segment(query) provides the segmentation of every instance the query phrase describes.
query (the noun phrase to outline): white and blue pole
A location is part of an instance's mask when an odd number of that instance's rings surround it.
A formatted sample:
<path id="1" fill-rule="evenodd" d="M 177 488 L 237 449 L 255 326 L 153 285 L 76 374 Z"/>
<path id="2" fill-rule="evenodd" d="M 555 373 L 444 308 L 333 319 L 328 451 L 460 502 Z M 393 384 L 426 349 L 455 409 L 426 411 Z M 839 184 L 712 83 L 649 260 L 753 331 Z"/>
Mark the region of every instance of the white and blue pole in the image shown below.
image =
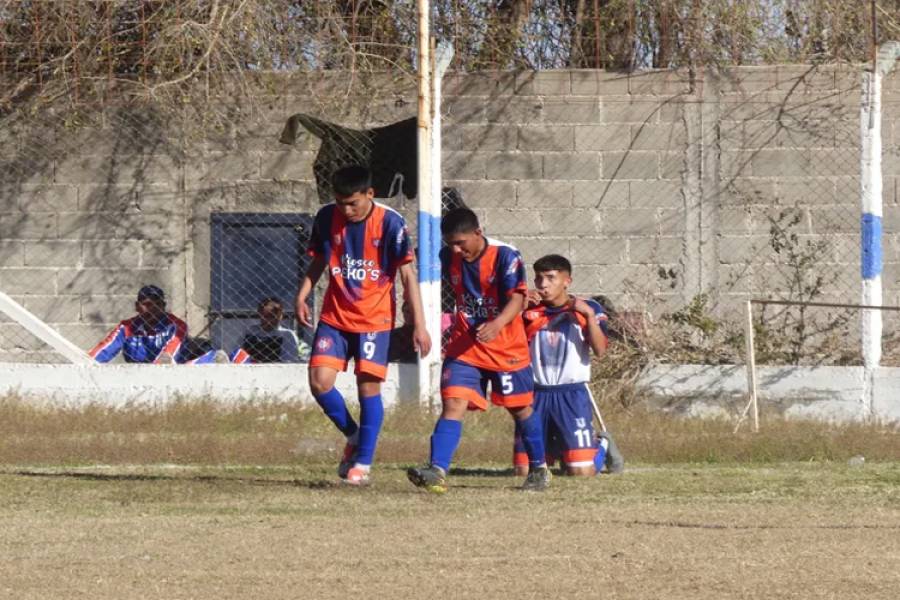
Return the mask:
<path id="1" fill-rule="evenodd" d="M 883 301 L 882 284 L 883 255 L 882 250 L 882 181 L 881 94 L 881 74 L 874 64 L 872 71 L 864 73 L 862 94 L 860 127 L 861 135 L 861 247 L 862 305 L 881 306 Z M 861 335 L 863 362 L 865 369 L 872 369 L 879 366 L 881 357 L 882 315 L 880 310 L 864 309 L 861 316 Z"/>
<path id="2" fill-rule="evenodd" d="M 863 73 L 860 132 L 861 130 L 861 251 L 862 305 L 883 306 L 882 279 L 883 262 L 882 239 L 883 230 L 882 137 L 881 91 L 883 78 L 892 70 L 900 56 L 900 42 L 887 42 L 874 52 L 872 69 Z M 879 366 L 882 353 L 882 310 L 863 309 L 861 319 L 861 339 L 864 371 L 863 394 L 864 409 L 869 416 L 875 416 L 874 375 Z"/>
<path id="3" fill-rule="evenodd" d="M 437 400 L 439 392 L 439 373 L 441 349 L 441 272 L 439 254 L 441 243 L 440 229 L 441 209 L 441 134 L 440 111 L 440 82 L 443 72 L 448 66 L 452 52 L 448 54 L 445 47 L 438 48 L 433 62 L 430 29 L 430 4 L 428 0 L 417 0 L 418 32 L 418 116 L 417 120 L 418 218 L 418 276 L 425 317 L 425 325 L 432 341 L 432 350 L 427 357 L 420 357 L 418 364 L 418 399 L 420 404 L 429 406 Z"/>

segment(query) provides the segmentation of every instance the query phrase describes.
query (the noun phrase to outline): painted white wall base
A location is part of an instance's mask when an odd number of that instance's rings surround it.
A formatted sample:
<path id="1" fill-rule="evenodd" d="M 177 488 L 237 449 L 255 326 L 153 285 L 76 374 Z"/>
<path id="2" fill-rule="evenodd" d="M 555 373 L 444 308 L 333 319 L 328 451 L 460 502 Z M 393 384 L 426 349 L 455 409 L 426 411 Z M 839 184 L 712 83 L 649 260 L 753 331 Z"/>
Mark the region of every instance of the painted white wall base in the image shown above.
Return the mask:
<path id="1" fill-rule="evenodd" d="M 25 399 L 77 404 L 92 403 L 114 406 L 137 402 L 159 403 L 179 398 L 209 397 L 226 402 L 256 399 L 296 400 L 308 405 L 315 405 L 307 383 L 307 365 L 256 365 L 136 365 L 4 364 L 0 370 L 0 395 L 16 395 Z M 382 394 L 386 407 L 405 402 L 417 403 L 417 368 L 415 364 L 390 364 Z M 351 373 L 340 373 L 336 385 L 349 401 L 356 401 L 355 376 Z"/>
<path id="2" fill-rule="evenodd" d="M 864 367 L 823 367 L 764 366 L 757 368 L 760 408 L 763 413 L 772 411 L 787 417 L 842 421 L 864 420 L 870 416 L 870 408 L 864 400 Z M 735 406 L 743 407 L 747 397 L 746 370 L 743 365 L 658 365 L 650 365 L 638 380 L 639 387 L 661 405 L 681 414 L 693 416 L 720 417 L 735 417 Z M 880 422 L 900 421 L 900 368 L 880 367 L 874 370 L 872 416 Z"/>
<path id="3" fill-rule="evenodd" d="M 297 400 L 307 405 L 315 404 L 307 385 L 307 365 L 136 365 L 4 364 L 0 370 L 0 395 L 16 395 L 28 400 L 58 402 L 76 405 L 90 403 L 117 406 L 138 402 L 159 403 L 181 398 L 210 397 L 223 402 L 236 402 L 257 399 Z M 864 367 L 758 367 L 761 411 L 792 417 L 842 421 L 863 420 L 870 412 L 863 400 Z M 650 365 L 638 380 L 638 386 L 660 406 L 672 412 L 688 416 L 733 418 L 746 401 L 746 371 L 743 365 L 658 365 Z M 874 371 L 872 416 L 883 421 L 900 421 L 900 368 L 880 367 Z M 391 364 L 382 390 L 386 407 L 401 403 L 417 403 L 417 367 L 413 364 Z M 337 388 L 351 401 L 356 401 L 355 380 L 352 372 L 338 375 Z"/>

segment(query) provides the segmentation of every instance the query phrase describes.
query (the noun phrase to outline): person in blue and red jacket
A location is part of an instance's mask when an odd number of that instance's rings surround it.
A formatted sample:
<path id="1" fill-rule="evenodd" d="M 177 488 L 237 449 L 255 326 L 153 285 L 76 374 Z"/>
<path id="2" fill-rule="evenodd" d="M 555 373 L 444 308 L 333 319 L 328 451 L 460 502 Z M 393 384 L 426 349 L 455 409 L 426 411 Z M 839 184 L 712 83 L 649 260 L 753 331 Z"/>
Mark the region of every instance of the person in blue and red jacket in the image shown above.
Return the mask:
<path id="1" fill-rule="evenodd" d="M 153 285 L 147 285 L 140 288 L 135 305 L 136 315 L 119 323 L 106 337 L 88 353 L 97 363 L 106 363 L 112 361 L 121 351 L 127 363 L 164 363 L 179 362 L 180 354 L 187 336 L 187 324 L 166 311 L 165 295 L 162 289 Z"/>
<path id="2" fill-rule="evenodd" d="M 402 215 L 375 200 L 371 172 L 365 167 L 353 165 L 338 169 L 331 178 L 335 201 L 321 208 L 315 217 L 308 253 L 313 258 L 296 297 L 296 313 L 301 324 L 311 327 L 311 311 L 306 301 L 320 277 L 327 270 L 329 279 L 310 357 L 309 381 L 312 394 L 327 416 L 346 437 L 343 457 L 338 467 L 338 475 L 346 484 L 367 485 L 384 413 L 380 384 L 386 377 L 391 331 L 394 326 L 396 303 L 394 284 L 396 276 L 401 279 L 414 321 L 413 342 L 421 357 L 427 355 L 431 347 L 431 340 L 426 330 L 408 229 Z M 359 425 L 352 419 L 342 394 L 333 386 L 338 372 L 345 370 L 350 358 L 354 359 L 360 410 Z"/>

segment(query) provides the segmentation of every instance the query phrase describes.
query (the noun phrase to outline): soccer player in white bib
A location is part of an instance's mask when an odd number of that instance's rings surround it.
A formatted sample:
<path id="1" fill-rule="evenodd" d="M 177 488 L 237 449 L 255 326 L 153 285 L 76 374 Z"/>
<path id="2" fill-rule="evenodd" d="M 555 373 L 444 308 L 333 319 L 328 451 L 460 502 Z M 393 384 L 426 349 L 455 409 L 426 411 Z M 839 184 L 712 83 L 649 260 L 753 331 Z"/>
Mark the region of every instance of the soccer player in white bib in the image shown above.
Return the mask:
<path id="1" fill-rule="evenodd" d="M 608 342 L 605 330 L 607 315 L 597 302 L 574 297 L 567 292 L 572 282 L 572 268 L 569 260 L 559 255 L 545 255 L 534 263 L 534 290 L 523 314 L 535 381 L 534 409 L 543 422 L 547 456 L 561 460 L 568 475 L 591 476 L 597 472 L 596 459 L 603 465 L 603 457 L 598 456 L 598 450 L 605 454 L 605 445 L 594 434 L 590 393 L 587 386 L 590 379 L 591 351 L 600 356 L 605 352 Z M 528 462 L 518 431 L 515 440 L 514 460 L 517 474 L 527 474 Z"/>

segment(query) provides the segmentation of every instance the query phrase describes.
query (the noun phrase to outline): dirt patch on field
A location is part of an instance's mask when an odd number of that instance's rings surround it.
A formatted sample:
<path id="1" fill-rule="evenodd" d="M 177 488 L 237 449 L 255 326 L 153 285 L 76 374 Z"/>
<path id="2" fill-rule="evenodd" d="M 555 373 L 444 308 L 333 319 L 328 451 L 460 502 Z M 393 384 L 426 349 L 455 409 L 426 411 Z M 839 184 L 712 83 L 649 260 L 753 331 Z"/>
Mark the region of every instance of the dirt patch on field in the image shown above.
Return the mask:
<path id="1" fill-rule="evenodd" d="M 895 598 L 900 580 L 900 468 L 890 464 L 853 469 L 838 465 L 785 465 L 762 468 L 678 466 L 640 469 L 622 476 L 577 480 L 557 477 L 547 494 L 527 494 L 516 489 L 517 480 L 486 468 L 455 473 L 449 494 L 432 497 L 406 483 L 401 466 L 382 466 L 372 489 L 345 489 L 335 484 L 330 465 L 265 469 L 115 467 L 71 469 L 5 468 L 0 481 L 0 596 L 15 598 L 346 598 L 355 596 L 403 598 L 575 598 L 598 594 L 606 598 L 813 598 Z"/>

